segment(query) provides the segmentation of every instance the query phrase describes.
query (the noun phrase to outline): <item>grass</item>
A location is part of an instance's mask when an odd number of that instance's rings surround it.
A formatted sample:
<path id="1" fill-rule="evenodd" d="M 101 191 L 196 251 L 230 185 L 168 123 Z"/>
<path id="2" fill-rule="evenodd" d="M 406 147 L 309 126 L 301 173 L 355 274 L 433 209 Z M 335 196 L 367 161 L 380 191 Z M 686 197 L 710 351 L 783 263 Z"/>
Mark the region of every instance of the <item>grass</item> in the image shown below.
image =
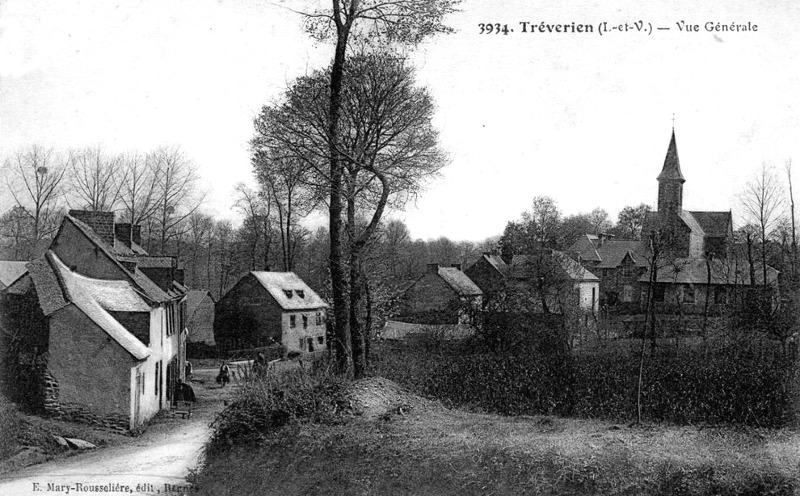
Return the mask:
<path id="1" fill-rule="evenodd" d="M 408 414 L 388 414 L 371 421 L 356 419 L 339 425 L 295 424 L 273 432 L 259 447 L 235 448 L 209 458 L 196 480 L 201 494 L 371 495 L 396 494 L 487 495 L 491 494 L 572 495 L 595 494 L 619 495 L 792 494 L 799 486 L 797 461 L 800 457 L 800 434 L 788 431 L 709 429 L 664 426 L 631 428 L 607 422 L 546 417 L 504 417 L 450 410 L 434 405 L 414 407 Z"/>

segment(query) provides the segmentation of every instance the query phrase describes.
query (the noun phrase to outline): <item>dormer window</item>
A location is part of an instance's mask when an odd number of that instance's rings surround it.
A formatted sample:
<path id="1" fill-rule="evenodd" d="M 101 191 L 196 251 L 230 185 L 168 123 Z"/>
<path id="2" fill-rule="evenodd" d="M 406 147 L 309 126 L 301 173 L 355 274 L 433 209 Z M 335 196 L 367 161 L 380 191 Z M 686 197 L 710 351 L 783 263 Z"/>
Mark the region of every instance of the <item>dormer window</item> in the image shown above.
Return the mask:
<path id="1" fill-rule="evenodd" d="M 283 290 L 283 291 L 287 298 L 292 298 L 293 295 L 291 290 Z"/>
<path id="2" fill-rule="evenodd" d="M 304 298 L 305 297 L 305 293 L 304 290 L 295 290 L 295 291 L 300 298 Z"/>

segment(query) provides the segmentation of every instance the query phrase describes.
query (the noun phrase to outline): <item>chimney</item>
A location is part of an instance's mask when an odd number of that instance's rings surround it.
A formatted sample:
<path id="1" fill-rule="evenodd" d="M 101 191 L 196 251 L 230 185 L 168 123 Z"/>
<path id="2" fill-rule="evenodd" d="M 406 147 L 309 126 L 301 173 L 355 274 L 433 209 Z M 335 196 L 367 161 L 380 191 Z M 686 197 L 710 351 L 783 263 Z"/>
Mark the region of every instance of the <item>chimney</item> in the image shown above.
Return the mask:
<path id="1" fill-rule="evenodd" d="M 427 266 L 427 272 L 431 274 L 436 274 L 438 275 L 439 264 L 437 263 L 428 263 Z"/>
<path id="2" fill-rule="evenodd" d="M 114 229 L 115 235 L 117 239 L 121 241 L 125 246 L 129 248 L 131 247 L 132 229 L 130 223 L 116 223 Z"/>
<path id="3" fill-rule="evenodd" d="M 141 237 L 141 225 L 137 224 L 132 226 L 132 237 L 131 235 L 132 242 L 138 244 L 136 245 L 141 245 L 142 242 Z"/>
<path id="4" fill-rule="evenodd" d="M 460 272 L 462 269 L 462 264 L 458 263 L 454 264 L 451 264 L 451 267 L 454 268 L 458 269 Z"/>
<path id="5" fill-rule="evenodd" d="M 76 210 L 70 210 L 69 215 L 85 223 L 106 243 L 113 248 L 114 242 L 114 212 Z"/>

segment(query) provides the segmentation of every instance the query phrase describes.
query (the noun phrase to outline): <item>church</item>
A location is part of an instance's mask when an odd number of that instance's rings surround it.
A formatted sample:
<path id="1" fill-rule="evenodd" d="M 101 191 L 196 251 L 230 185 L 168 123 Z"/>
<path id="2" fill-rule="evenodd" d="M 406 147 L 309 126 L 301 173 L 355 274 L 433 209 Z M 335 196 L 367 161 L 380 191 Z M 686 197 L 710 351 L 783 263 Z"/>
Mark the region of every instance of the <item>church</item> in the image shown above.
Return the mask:
<path id="1" fill-rule="evenodd" d="M 651 279 L 650 269 L 654 272 L 653 299 L 657 313 L 701 314 L 707 311 L 711 314 L 723 313 L 738 301 L 738 297 L 754 287 L 763 288 L 765 282 L 761 265 L 751 267 L 746 258 L 737 256 L 734 243 L 732 215 L 730 211 L 692 211 L 683 209 L 683 189 L 686 181 L 681 170 L 675 133 L 673 129 L 662 169 L 658 177 L 657 211 L 648 212 L 643 222 L 641 240 L 618 240 L 600 236 L 587 235 L 580 238 L 569 250 L 584 266 L 600 277 L 600 294 L 602 304 L 607 308 L 620 307 L 631 313 L 643 312 Z M 766 285 L 777 286 L 778 271 L 771 267 L 767 267 Z"/>

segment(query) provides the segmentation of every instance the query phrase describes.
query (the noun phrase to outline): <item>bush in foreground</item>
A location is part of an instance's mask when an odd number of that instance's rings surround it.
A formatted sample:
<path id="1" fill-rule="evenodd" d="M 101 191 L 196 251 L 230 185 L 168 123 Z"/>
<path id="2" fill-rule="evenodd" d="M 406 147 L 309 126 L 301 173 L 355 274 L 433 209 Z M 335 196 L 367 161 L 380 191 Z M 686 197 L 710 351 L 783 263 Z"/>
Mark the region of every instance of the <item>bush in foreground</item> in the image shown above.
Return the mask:
<path id="1" fill-rule="evenodd" d="M 278 373 L 269 373 L 262 377 L 255 377 L 244 383 L 231 404 L 217 416 L 212 425 L 212 435 L 206 450 L 210 452 L 222 450 L 235 445 L 246 445 L 259 444 L 272 432 L 285 426 L 297 423 L 310 422 L 326 424 L 336 422 L 346 405 L 342 394 L 347 381 L 332 372 L 331 367 L 327 362 L 314 364 L 309 368 L 302 367 Z"/>

